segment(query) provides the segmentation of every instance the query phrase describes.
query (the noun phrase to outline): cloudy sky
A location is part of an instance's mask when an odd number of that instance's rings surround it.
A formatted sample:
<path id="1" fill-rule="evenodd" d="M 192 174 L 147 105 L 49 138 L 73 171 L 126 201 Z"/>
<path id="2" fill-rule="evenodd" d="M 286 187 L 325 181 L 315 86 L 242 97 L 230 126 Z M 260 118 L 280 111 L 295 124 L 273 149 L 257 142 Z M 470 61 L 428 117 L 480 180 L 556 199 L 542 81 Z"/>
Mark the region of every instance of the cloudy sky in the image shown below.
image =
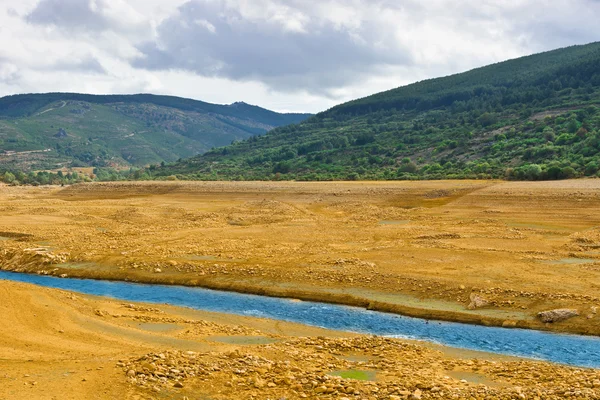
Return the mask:
<path id="1" fill-rule="evenodd" d="M 245 102 L 276 110 L 318 112 L 339 103 L 427 78 L 445 75 L 524 55 L 565 46 L 600 41 L 600 0 L 222 0 L 0 0 L 0 96 L 18 93 L 61 91 L 96 93 L 146 93 L 169 94 L 217 103 Z"/>

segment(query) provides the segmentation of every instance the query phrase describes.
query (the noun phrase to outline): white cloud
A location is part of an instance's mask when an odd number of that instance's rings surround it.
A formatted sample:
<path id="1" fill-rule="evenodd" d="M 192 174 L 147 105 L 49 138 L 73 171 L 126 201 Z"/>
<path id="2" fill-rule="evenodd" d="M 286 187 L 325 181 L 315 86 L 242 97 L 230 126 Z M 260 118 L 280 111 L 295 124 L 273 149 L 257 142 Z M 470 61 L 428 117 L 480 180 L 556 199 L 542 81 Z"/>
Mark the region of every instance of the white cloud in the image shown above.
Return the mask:
<path id="1" fill-rule="evenodd" d="M 274 109 L 300 111 L 320 111 L 341 102 L 423 79 L 462 71 L 494 62 L 564 46 L 591 42 L 600 38 L 600 2 L 596 0 L 483 0 L 476 2 L 463 0 L 263 0 L 0 0 L 0 95 L 22 92 L 67 91 L 104 93 L 157 92 L 223 103 L 243 101 Z"/>

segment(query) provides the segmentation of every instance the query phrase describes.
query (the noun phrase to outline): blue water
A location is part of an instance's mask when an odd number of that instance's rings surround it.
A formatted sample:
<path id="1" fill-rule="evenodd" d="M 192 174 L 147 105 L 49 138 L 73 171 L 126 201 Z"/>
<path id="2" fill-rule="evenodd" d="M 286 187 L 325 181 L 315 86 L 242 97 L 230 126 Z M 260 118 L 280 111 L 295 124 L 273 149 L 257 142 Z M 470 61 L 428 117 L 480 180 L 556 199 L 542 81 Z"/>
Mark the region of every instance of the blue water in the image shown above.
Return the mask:
<path id="1" fill-rule="evenodd" d="M 531 330 L 509 329 L 454 323 L 432 321 L 367 310 L 360 308 L 311 302 L 306 302 L 180 286 L 150 285 L 119 282 L 60 278 L 0 271 L 0 279 L 23 282 L 130 301 L 168 304 L 224 313 L 262 317 L 299 323 L 331 329 L 430 341 L 454 347 L 539 359 L 582 367 L 600 368 L 600 338 L 574 335 L 562 335 Z"/>

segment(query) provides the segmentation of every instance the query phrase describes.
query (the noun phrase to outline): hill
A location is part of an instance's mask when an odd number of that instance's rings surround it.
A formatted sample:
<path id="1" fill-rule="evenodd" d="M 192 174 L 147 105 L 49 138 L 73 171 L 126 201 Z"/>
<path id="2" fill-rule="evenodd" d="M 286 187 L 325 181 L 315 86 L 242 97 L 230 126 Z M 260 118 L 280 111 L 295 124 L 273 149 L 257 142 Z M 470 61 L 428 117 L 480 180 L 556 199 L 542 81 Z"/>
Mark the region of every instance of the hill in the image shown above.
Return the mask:
<path id="1" fill-rule="evenodd" d="M 176 175 L 184 179 L 293 179 L 316 180 L 343 179 L 433 179 L 473 177 L 523 179 L 558 179 L 597 174 L 600 166 L 600 42 L 581 46 L 574 46 L 499 63 L 459 74 L 420 82 L 339 105 L 298 124 L 278 128 L 261 137 L 255 137 L 155 170 L 154 176 Z"/>
<path id="2" fill-rule="evenodd" d="M 37 169 L 51 169 L 63 166 L 140 166 L 194 156 L 217 146 L 223 146 L 235 141 L 262 134 L 278 126 L 299 122 L 311 115 L 307 114 L 282 114 L 246 104 L 217 105 L 194 100 L 175 97 L 144 94 L 134 95 L 93 95 L 69 93 L 15 95 L 0 98 L 0 169 L 28 170 Z"/>

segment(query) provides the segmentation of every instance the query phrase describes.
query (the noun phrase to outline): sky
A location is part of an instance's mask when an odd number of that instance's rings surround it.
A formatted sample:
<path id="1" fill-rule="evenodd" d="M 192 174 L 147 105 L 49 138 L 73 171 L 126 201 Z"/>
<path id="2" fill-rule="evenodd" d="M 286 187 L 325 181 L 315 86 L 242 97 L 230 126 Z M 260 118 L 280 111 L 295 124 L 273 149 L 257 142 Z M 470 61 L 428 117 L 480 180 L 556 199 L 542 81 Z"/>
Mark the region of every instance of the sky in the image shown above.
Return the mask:
<path id="1" fill-rule="evenodd" d="M 0 0 L 0 95 L 59 91 L 104 94 L 152 93 L 173 95 L 224 104 L 240 101 L 283 112 L 319 112 L 344 102 L 425 79 L 448 75 L 508 59 L 577 44 L 584 44 L 600 40 L 600 0 L 201 0 Z"/>

